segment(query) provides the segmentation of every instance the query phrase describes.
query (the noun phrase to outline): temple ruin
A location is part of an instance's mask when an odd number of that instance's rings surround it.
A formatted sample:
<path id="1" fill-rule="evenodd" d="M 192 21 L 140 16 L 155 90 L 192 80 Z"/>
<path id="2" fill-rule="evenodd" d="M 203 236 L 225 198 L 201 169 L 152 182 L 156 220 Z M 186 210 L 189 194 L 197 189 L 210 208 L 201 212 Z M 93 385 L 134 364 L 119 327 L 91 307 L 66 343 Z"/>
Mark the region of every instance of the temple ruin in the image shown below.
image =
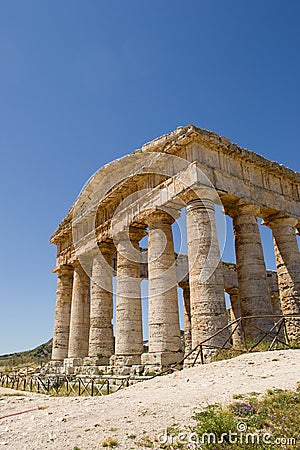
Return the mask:
<path id="1" fill-rule="evenodd" d="M 57 257 L 54 272 L 58 275 L 52 358 L 51 366 L 67 372 L 84 366 L 117 373 L 141 373 L 154 367 L 162 368 L 182 360 L 184 352 L 188 353 L 206 338 L 216 333 L 237 317 L 254 316 L 247 322 L 245 331 L 248 338 L 253 338 L 272 325 L 271 314 L 300 315 L 300 257 L 296 235 L 300 228 L 300 174 L 232 143 L 226 138 L 189 124 L 144 145 L 138 150 L 99 169 L 87 183 L 74 204 L 51 238 L 51 242 L 57 246 Z M 236 258 L 236 265 L 222 262 L 215 213 L 216 204 L 222 207 L 225 215 L 232 217 Z M 277 271 L 272 273 L 266 269 L 258 221 L 272 230 Z M 186 216 L 187 255 L 175 253 L 172 224 L 178 219 L 183 210 Z M 148 279 L 148 351 L 144 352 L 141 283 L 143 279 Z M 184 321 L 184 350 L 182 343 L 178 306 L 178 288 L 183 289 Z M 290 340 L 300 340 L 300 328 L 292 319 L 286 326 Z M 231 345 L 239 345 L 243 337 L 237 332 L 232 338 Z M 230 319 L 226 308 L 224 292 L 230 295 Z M 148 240 L 146 247 L 139 243 L 146 235 Z M 116 303 L 114 318 L 113 298 Z M 113 329 L 113 318 L 115 323 L 115 336 Z M 221 335 L 215 336 L 216 343 Z"/>

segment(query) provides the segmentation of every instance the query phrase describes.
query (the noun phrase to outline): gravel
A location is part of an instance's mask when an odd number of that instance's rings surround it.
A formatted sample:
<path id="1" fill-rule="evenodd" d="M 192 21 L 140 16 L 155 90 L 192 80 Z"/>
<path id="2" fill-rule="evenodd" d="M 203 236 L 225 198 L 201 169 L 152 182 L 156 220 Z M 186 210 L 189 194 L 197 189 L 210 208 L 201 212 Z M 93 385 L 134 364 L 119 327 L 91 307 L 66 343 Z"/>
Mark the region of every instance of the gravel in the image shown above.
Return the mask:
<path id="1" fill-rule="evenodd" d="M 193 413 L 214 402 L 225 404 L 231 401 L 234 394 L 244 394 L 252 392 L 262 393 L 271 388 L 294 389 L 300 380 L 300 350 L 287 350 L 282 351 L 265 352 L 242 355 L 236 358 L 187 369 L 165 376 L 139 383 L 109 396 L 95 397 L 72 397 L 66 398 L 27 393 L 0 388 L 0 416 L 11 414 L 37 408 L 33 411 L 0 419 L 0 448 L 16 450 L 66 449 L 71 450 L 101 449 L 111 439 L 118 444 L 117 449 L 141 449 L 149 438 L 155 444 L 167 427 L 178 427 L 183 430 L 194 423 Z"/>

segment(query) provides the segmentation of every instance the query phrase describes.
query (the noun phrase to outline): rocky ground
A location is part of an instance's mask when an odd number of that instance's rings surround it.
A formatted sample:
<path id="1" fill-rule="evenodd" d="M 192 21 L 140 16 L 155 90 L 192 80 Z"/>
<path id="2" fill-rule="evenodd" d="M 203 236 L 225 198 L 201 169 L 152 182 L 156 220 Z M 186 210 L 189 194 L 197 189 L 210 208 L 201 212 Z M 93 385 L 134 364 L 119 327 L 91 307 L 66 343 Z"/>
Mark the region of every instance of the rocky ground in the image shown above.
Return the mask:
<path id="1" fill-rule="evenodd" d="M 16 450 L 65 449 L 71 450 L 100 449 L 111 439 L 113 444 L 117 444 L 117 448 L 128 449 L 146 448 L 149 439 L 155 444 L 168 427 L 178 426 L 184 430 L 194 422 L 193 413 L 210 404 L 217 402 L 226 403 L 232 400 L 233 395 L 254 392 L 260 393 L 272 388 L 294 389 L 300 380 L 300 350 L 288 350 L 242 355 L 231 360 L 221 361 L 180 371 L 168 376 L 160 377 L 140 383 L 108 396 L 98 397 L 87 397 L 57 398 L 44 395 L 26 393 L 0 388 L 0 417 L 13 413 L 39 408 L 22 414 L 0 419 L 0 448 Z"/>

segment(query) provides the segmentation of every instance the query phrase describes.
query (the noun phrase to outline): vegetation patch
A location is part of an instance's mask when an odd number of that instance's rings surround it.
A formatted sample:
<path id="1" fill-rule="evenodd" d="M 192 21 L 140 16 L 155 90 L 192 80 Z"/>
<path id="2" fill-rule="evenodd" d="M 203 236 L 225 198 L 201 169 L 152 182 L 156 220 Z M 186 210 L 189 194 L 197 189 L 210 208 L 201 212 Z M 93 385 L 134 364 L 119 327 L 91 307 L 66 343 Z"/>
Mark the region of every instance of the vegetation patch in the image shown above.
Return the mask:
<path id="1" fill-rule="evenodd" d="M 195 425 L 184 432 L 176 427 L 167 428 L 163 434 L 159 436 L 159 448 L 166 449 L 198 449 L 217 450 L 226 449 L 230 450 L 251 449 L 259 450 L 282 449 L 293 449 L 300 448 L 300 384 L 295 391 L 276 389 L 267 391 L 266 395 L 260 395 L 256 392 L 246 395 L 236 395 L 233 403 L 223 408 L 220 404 L 210 405 L 200 412 L 194 414 Z"/>
<path id="2" fill-rule="evenodd" d="M 24 367 L 28 367 L 28 369 L 36 369 L 37 366 L 41 367 L 50 361 L 52 349 L 52 338 L 49 341 L 31 350 L 9 354 L 3 355 L 0 356 L 0 371 L 5 372 L 12 372 L 17 370 L 24 369 Z"/>

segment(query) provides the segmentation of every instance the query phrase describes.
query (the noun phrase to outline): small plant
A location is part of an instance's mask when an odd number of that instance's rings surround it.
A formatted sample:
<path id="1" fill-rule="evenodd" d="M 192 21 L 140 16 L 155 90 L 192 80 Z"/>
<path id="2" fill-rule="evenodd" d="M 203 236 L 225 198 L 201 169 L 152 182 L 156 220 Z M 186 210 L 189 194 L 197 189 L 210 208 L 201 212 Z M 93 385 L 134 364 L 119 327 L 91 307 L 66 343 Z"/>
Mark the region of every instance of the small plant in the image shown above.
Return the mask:
<path id="1" fill-rule="evenodd" d="M 226 448 L 233 450 L 248 449 L 250 444 L 246 440 L 237 443 L 229 441 L 230 433 L 238 433 L 243 431 L 245 437 L 248 433 L 254 440 L 250 448 L 260 450 L 266 450 L 271 448 L 269 443 L 264 443 L 262 440 L 263 433 L 267 433 L 273 441 L 282 439 L 282 444 L 280 448 L 296 448 L 299 443 L 300 415 L 300 386 L 296 391 L 292 391 L 277 389 L 269 390 L 265 395 L 261 396 L 255 392 L 246 396 L 235 396 L 239 401 L 227 407 L 223 407 L 218 404 L 211 405 L 199 413 L 195 414 L 194 418 L 196 419 L 197 423 L 193 430 L 199 438 L 201 445 L 201 449 L 216 450 Z M 216 442 L 201 442 L 203 436 L 207 437 L 211 434 Z M 258 435 L 260 441 L 256 440 Z"/>
<path id="2" fill-rule="evenodd" d="M 235 400 L 240 399 L 241 399 L 245 397 L 245 395 L 243 394 L 233 394 L 233 399 L 237 399 Z"/>
<path id="3" fill-rule="evenodd" d="M 118 446 L 118 440 L 115 438 L 110 437 L 108 438 L 104 441 L 102 443 L 102 447 L 104 447 L 113 448 Z"/>
<path id="4" fill-rule="evenodd" d="M 204 411 L 195 414 L 195 418 L 198 423 L 196 429 L 197 434 L 201 436 L 207 433 L 213 433 L 217 439 L 220 439 L 223 433 L 229 430 L 236 430 L 236 422 L 233 413 L 229 410 L 223 409 L 218 403 L 213 405 L 209 405 Z"/>
<path id="5" fill-rule="evenodd" d="M 156 372 L 155 372 L 151 371 L 153 372 L 149 372 L 148 371 L 147 376 L 151 377 L 152 375 L 153 377 L 157 375 Z"/>
<path id="6" fill-rule="evenodd" d="M 146 434 L 144 434 L 140 440 L 141 441 L 136 441 L 135 444 L 141 447 L 146 448 L 153 448 L 153 443 L 149 436 Z"/>
<path id="7" fill-rule="evenodd" d="M 233 412 L 239 416 L 241 417 L 246 416 L 252 415 L 256 412 L 252 403 L 247 403 L 249 404 L 238 404 L 233 407 Z"/>
<path id="8" fill-rule="evenodd" d="M 129 437 L 128 438 L 133 440 L 134 439 L 136 438 L 136 435 L 132 434 L 127 436 Z"/>

